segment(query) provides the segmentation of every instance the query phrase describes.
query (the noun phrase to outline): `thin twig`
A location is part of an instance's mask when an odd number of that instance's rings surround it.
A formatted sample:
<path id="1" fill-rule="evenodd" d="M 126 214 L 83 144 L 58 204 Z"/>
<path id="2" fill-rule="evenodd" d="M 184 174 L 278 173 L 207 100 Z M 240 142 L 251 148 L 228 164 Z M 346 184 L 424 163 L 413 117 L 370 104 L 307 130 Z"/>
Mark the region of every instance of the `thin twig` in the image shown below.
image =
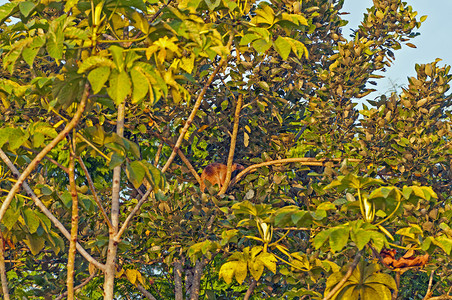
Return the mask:
<path id="1" fill-rule="evenodd" d="M 429 299 L 432 294 L 432 289 L 431 291 L 433 280 L 435 270 L 432 270 L 429 278 L 428 288 L 425 296 L 423 299 L 424 300 L 425 300 Z"/>
<path id="2" fill-rule="evenodd" d="M 81 118 L 85 108 L 89 94 L 89 83 L 86 83 L 81 101 L 78 106 L 77 110 L 74 115 L 72 119 L 60 133 L 38 154 L 26 168 L 17 180 L 5 199 L 0 209 L 0 223 L 3 218 L 9 205 L 19 189 L 22 184 L 31 173 L 37 166 L 42 159 L 62 140 L 66 137 L 69 133 L 78 123 Z"/>
<path id="3" fill-rule="evenodd" d="M 74 290 L 77 290 L 83 287 L 89 283 L 96 275 L 96 272 L 92 272 L 94 273 L 92 274 L 88 277 L 80 284 L 75 287 L 74 286 Z M 57 300 L 61 300 L 67 296 L 68 294 L 67 290 L 66 292 L 65 292 L 56 298 L 54 299 Z"/>
<path id="4" fill-rule="evenodd" d="M 160 15 L 164 8 L 166 8 L 172 1 L 173 0 L 169 0 L 168 2 L 161 7 L 159 9 L 154 15 L 150 18 L 149 23 L 151 23 Z"/>
<path id="5" fill-rule="evenodd" d="M 25 191 L 28 195 L 33 200 L 35 204 L 54 224 L 69 241 L 71 237 L 69 232 L 59 220 L 53 215 L 36 195 L 29 186 L 26 181 L 23 181 L 22 186 Z M 77 249 L 82 256 L 88 261 L 94 265 L 101 270 L 105 270 L 105 266 L 92 257 L 78 242 L 77 244 Z M 16 177 L 21 177 L 20 173 L 11 161 L 6 155 L 0 147 L 0 157 Z"/>
<path id="6" fill-rule="evenodd" d="M 105 221 L 110 229 L 111 227 L 112 229 L 112 225 L 104 208 L 101 202 L 95 189 L 94 184 L 91 177 L 89 172 L 81 157 L 79 155 L 77 158 L 81 167 L 83 170 L 92 194 L 94 198 L 97 205 L 101 211 Z"/>
<path id="7" fill-rule="evenodd" d="M 61 169 L 66 173 L 68 173 L 68 168 L 65 167 L 52 158 L 46 156 L 43 158 L 48 160 L 57 166 Z M 33 149 L 28 148 L 24 146 L 20 146 L 24 149 L 29 152 L 31 152 L 35 154 L 37 154 L 40 152 Z"/>
<path id="8" fill-rule="evenodd" d="M 8 300 L 10 299 L 8 285 L 6 273 L 5 261 L 4 256 L 4 241 L 2 232 L 0 232 L 0 275 L 2 288 L 3 294 L 3 298 L 4 300 Z"/>
<path id="9" fill-rule="evenodd" d="M 189 160 L 186 157 L 179 148 L 178 150 L 177 148 L 177 154 L 179 155 L 181 159 L 190 171 L 197 181 L 199 185 L 200 183 L 201 185 L 201 179 L 199 175 L 193 167 Z M 173 149 L 175 148 L 175 145 L 170 141 L 166 138 L 160 135 L 159 133 L 155 132 L 151 132 L 151 134 L 162 140 L 165 143 Z"/>
<path id="10" fill-rule="evenodd" d="M 200 106 L 203 98 L 207 90 L 213 81 L 217 74 L 223 66 L 228 60 L 229 56 L 223 57 L 218 65 L 214 70 L 208 79 L 205 83 L 196 100 L 193 109 L 180 133 L 180 134 L 171 154 L 166 163 L 162 169 L 162 173 L 165 173 L 173 161 L 177 153 L 178 148 L 179 149 L 190 126 L 193 121 Z M 231 34 L 227 46 L 228 50 L 231 47 L 234 34 Z"/>
<path id="11" fill-rule="evenodd" d="M 127 218 L 124 222 L 120 229 L 114 238 L 115 242 L 119 242 L 121 237 L 131 220 L 135 215 L 147 199 L 153 189 L 151 186 L 141 198 L 130 213 Z"/>
<path id="12" fill-rule="evenodd" d="M 362 255 L 362 250 L 361 249 L 356 255 L 353 262 L 352 263 L 348 269 L 345 275 L 341 280 L 328 294 L 328 295 L 323 298 L 323 300 L 327 300 L 332 298 L 342 287 L 347 281 L 351 276 L 358 264 Z"/>

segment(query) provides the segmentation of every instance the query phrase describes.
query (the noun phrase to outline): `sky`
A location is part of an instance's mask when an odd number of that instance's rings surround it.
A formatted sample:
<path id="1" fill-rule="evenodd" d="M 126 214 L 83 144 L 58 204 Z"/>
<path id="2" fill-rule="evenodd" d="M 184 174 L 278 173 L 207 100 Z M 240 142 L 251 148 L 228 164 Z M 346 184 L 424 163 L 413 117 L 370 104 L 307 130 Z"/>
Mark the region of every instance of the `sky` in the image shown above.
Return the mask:
<path id="1" fill-rule="evenodd" d="M 409 41 L 417 46 L 417 48 L 411 48 L 403 45 L 401 50 L 395 51 L 395 60 L 393 65 L 384 73 L 385 77 L 377 81 L 377 91 L 366 96 L 365 99 L 372 99 L 393 89 L 393 86 L 406 86 L 408 82 L 407 77 L 416 76 L 415 68 L 415 64 L 422 64 L 434 62 L 437 57 L 443 60 L 437 64 L 439 66 L 452 65 L 452 0 L 402 0 L 413 7 L 413 10 L 418 12 L 418 18 L 424 15 L 428 16 L 417 31 L 420 35 Z M 372 6 L 372 0 L 345 0 L 343 11 L 351 14 L 340 16 L 350 22 L 343 31 L 344 36 L 348 38 L 352 28 L 356 29 L 362 20 L 367 8 Z"/>
<path id="2" fill-rule="evenodd" d="M 414 10 L 418 12 L 418 17 L 428 15 L 427 19 L 418 30 L 421 35 L 409 41 L 418 47 L 414 49 L 406 46 L 395 52 L 395 61 L 385 74 L 385 78 L 377 80 L 377 91 L 368 95 L 365 99 L 372 99 L 391 90 L 395 87 L 407 85 L 407 76 L 415 76 L 415 64 L 429 63 L 435 61 L 436 57 L 443 60 L 437 65 L 452 65 L 452 0 L 403 0 L 413 7 Z M 343 31 L 344 36 L 348 38 L 351 33 L 351 28 L 356 29 L 360 23 L 367 8 L 372 6 L 372 0 L 345 0 L 343 11 L 351 14 L 341 16 L 350 22 Z M 8 1 L 0 0 L 0 6 Z"/>

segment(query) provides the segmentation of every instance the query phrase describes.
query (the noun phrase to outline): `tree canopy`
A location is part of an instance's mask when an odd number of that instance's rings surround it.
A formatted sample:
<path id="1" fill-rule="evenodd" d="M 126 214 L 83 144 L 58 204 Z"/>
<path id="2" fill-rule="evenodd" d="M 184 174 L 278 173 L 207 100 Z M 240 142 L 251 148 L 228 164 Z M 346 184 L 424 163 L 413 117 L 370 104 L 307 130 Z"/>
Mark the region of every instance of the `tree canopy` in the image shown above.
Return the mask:
<path id="1" fill-rule="evenodd" d="M 406 46 L 412 47 L 423 20 L 408 3 L 397 0 L 375 0 L 351 36 L 344 36 L 343 0 L 268 1 L 196 0 L 86 0 L 11 1 L 0 7 L 0 159 L 0 272 L 4 299 L 316 299 L 393 299 L 451 297 L 452 200 L 452 122 L 449 66 L 442 66 L 440 60 L 415 66 L 416 74 L 400 90 L 370 100 L 369 95 L 395 59 L 394 52 Z M 201 181 L 201 170 L 215 162 L 228 166 L 220 186 Z M 245 167 L 232 173 L 234 162 Z M 208 187 L 204 192 L 199 189 L 202 182 Z"/>

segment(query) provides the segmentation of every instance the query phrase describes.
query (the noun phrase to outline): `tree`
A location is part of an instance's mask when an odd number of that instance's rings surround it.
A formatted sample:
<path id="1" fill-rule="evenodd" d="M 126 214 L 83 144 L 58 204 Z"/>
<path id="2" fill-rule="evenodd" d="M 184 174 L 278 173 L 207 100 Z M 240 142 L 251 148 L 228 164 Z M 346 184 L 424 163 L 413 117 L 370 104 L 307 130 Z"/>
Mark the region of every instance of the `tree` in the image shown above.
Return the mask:
<path id="1" fill-rule="evenodd" d="M 415 31 L 423 21 L 411 7 L 399 0 L 376 0 L 349 41 L 342 33 L 341 1 L 314 0 L 306 1 L 161 1 L 33 1 L 11 2 L 0 7 L 2 53 L 0 155 L 2 159 L 0 220 L 4 253 L 0 253 L 3 295 L 19 297 L 84 298 L 144 297 L 150 299 L 247 298 L 304 298 L 369 297 L 386 299 L 398 297 L 401 280 L 417 280 L 401 275 L 408 270 L 417 275 L 428 259 L 431 282 L 426 288 L 426 297 L 447 293 L 452 242 L 450 216 L 452 138 L 449 87 L 449 67 L 437 66 L 438 62 L 415 66 L 418 74 L 399 95 L 383 96 L 358 112 L 355 100 L 367 96 L 379 75 L 394 59 L 393 52 L 417 35 Z M 227 180 L 222 187 L 208 186 L 209 192 L 201 193 L 199 171 L 214 161 L 228 164 Z M 233 161 L 247 167 L 231 181 Z M 395 248 L 405 249 L 403 256 L 394 254 Z"/>

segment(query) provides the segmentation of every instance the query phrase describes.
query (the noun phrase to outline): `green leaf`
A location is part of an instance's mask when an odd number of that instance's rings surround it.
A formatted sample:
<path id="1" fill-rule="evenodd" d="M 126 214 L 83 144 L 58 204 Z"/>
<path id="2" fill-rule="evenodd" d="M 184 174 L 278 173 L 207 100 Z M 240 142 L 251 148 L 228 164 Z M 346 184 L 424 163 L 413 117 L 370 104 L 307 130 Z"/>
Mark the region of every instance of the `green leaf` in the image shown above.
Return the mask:
<path id="1" fill-rule="evenodd" d="M 252 42 L 252 44 L 253 48 L 260 54 L 262 54 L 269 49 L 272 45 L 272 43 L 267 41 L 263 39 L 259 39 Z"/>
<path id="2" fill-rule="evenodd" d="M 2 224 L 10 231 L 16 223 L 20 216 L 20 212 L 21 211 L 13 209 L 11 206 L 6 210 L 6 212 L 2 220 Z"/>
<path id="3" fill-rule="evenodd" d="M 114 45 L 109 48 L 109 49 L 112 54 L 114 62 L 118 71 L 121 72 L 124 70 L 124 65 L 123 48 L 122 48 L 118 46 Z"/>
<path id="4" fill-rule="evenodd" d="M 255 40 L 259 38 L 260 37 L 256 34 L 252 33 L 246 33 L 241 39 L 240 44 L 241 46 L 246 45 L 247 45 Z"/>
<path id="5" fill-rule="evenodd" d="M 24 17 L 28 17 L 31 11 L 35 8 L 35 4 L 33 2 L 23 1 L 25 2 L 20 2 L 19 7 L 19 9 L 21 13 Z"/>
<path id="6" fill-rule="evenodd" d="M 330 230 L 332 229 L 326 229 L 328 230 L 321 231 L 314 237 L 313 244 L 316 249 L 319 249 L 326 241 L 329 238 L 330 234 Z"/>
<path id="7" fill-rule="evenodd" d="M 216 10 L 214 9 L 216 8 L 220 5 L 221 1 L 222 0 L 214 0 L 212 1 L 208 0 L 204 0 L 207 5 L 209 10 L 212 11 Z"/>
<path id="8" fill-rule="evenodd" d="M 448 255 L 451 253 L 452 247 L 452 239 L 449 238 L 443 235 L 438 237 L 437 237 L 433 240 L 434 244 L 438 246 Z"/>
<path id="9" fill-rule="evenodd" d="M 40 220 L 38 216 L 30 209 L 25 209 L 24 212 L 24 221 L 28 228 L 30 233 L 35 233 L 37 230 L 40 224 Z"/>
<path id="10" fill-rule="evenodd" d="M 27 235 L 27 238 L 23 240 L 27 245 L 31 251 L 33 255 L 37 255 L 44 247 L 45 245 L 45 241 L 43 237 L 40 237 L 36 234 L 32 234 L 34 235 Z"/>
<path id="11" fill-rule="evenodd" d="M 377 283 L 381 285 L 384 285 L 394 290 L 397 289 L 397 286 L 395 281 L 393 277 L 388 274 L 382 273 L 374 273 L 366 279 L 366 284 L 371 283 Z"/>
<path id="12" fill-rule="evenodd" d="M 129 164 L 127 164 L 126 171 L 127 176 L 130 181 L 134 186 L 137 190 L 139 188 L 143 181 L 146 171 L 141 162 L 137 161 L 134 161 Z"/>
<path id="13" fill-rule="evenodd" d="M 274 47 L 275 49 L 280 55 L 283 60 L 287 60 L 288 57 L 291 51 L 291 47 L 290 43 L 286 41 L 283 37 L 279 36 L 278 37 L 274 43 Z"/>
<path id="14" fill-rule="evenodd" d="M 133 68 L 130 72 L 131 77 L 133 85 L 132 98 L 132 103 L 135 104 L 137 103 L 145 97 L 149 90 L 150 86 L 150 84 L 147 77 L 143 72 L 141 68 Z"/>
<path id="15" fill-rule="evenodd" d="M 113 61 L 112 61 L 105 57 L 101 56 L 91 56 L 87 58 L 81 63 L 77 72 L 80 74 L 85 72 L 88 70 L 100 67 L 108 67 L 113 69 L 116 67 Z"/>
<path id="16" fill-rule="evenodd" d="M 347 244 L 349 237 L 349 228 L 344 227 L 340 227 L 338 228 L 333 228 L 333 229 L 330 234 L 329 242 L 331 249 L 332 253 L 337 252 L 343 249 Z"/>
<path id="17" fill-rule="evenodd" d="M 18 2 L 14 2 L 10 3 L 7 3 L 1 6 L 0 7 L 0 25 L 9 17 L 17 11 Z"/>
<path id="18" fill-rule="evenodd" d="M 37 36 L 35 37 L 34 37 L 32 42 L 26 47 L 24 48 L 22 52 L 22 56 L 27 64 L 33 67 L 33 63 L 36 56 L 41 47 L 45 44 L 46 39 L 45 36 Z"/>
<path id="19" fill-rule="evenodd" d="M 127 73 L 123 70 L 120 74 L 115 69 L 110 76 L 109 84 L 111 85 L 107 89 L 108 93 L 115 103 L 117 105 L 121 104 L 126 98 L 126 97 L 130 95 L 131 89 L 131 82 L 129 77 Z"/>
<path id="20" fill-rule="evenodd" d="M 110 75 L 110 71 L 111 71 L 110 67 L 106 66 L 102 66 L 92 70 L 88 75 L 88 79 L 91 85 L 93 94 L 97 94 L 103 88 Z"/>
<path id="21" fill-rule="evenodd" d="M 50 25 L 50 30 L 47 35 L 47 45 L 46 43 L 47 50 L 50 56 L 55 59 L 58 60 L 62 59 L 63 55 L 63 51 L 64 47 L 63 43 L 64 41 L 64 37 L 62 25 L 62 19 L 58 18 L 58 19 L 53 20 L 51 26 Z"/>
<path id="22" fill-rule="evenodd" d="M 355 243 L 359 250 L 363 249 L 368 242 L 370 241 L 371 237 L 371 236 L 368 231 L 364 230 L 360 228 L 355 232 L 356 231 L 351 231 L 351 238 Z"/>
<path id="23" fill-rule="evenodd" d="M 25 143 L 29 136 L 28 132 L 24 132 L 19 128 L 9 128 L 9 138 L 8 136 L 9 142 L 9 147 L 12 151 L 17 149 Z"/>

